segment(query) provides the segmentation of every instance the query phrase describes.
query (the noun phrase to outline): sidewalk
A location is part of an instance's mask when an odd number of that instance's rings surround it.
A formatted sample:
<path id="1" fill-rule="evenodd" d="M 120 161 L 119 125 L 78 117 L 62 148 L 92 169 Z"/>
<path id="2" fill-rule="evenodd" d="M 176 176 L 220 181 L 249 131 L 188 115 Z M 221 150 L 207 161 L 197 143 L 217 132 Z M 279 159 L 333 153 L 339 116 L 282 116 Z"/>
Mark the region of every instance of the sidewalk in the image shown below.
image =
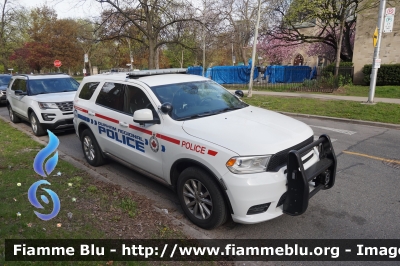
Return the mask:
<path id="1" fill-rule="evenodd" d="M 364 97 L 350 96 L 345 96 L 326 94 L 316 94 L 302 93 L 280 92 L 258 91 L 254 91 L 255 90 L 252 91 L 253 95 L 263 95 L 272 96 L 291 97 L 314 98 L 314 99 L 337 100 L 353 101 L 362 102 L 367 102 L 368 98 L 368 96 Z M 389 103 L 400 104 L 400 99 L 390 98 L 374 98 L 374 102 L 380 102 Z M 242 91 L 244 92 L 246 96 L 247 95 L 247 91 Z M 234 89 L 229 91 L 234 92 Z"/>

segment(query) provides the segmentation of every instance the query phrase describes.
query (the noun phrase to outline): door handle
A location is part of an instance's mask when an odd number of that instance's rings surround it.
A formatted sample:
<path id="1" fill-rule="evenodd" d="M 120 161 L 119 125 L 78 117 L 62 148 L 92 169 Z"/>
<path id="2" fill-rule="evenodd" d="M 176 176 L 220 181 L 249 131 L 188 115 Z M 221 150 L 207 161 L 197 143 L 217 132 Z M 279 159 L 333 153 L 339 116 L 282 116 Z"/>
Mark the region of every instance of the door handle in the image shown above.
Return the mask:
<path id="1" fill-rule="evenodd" d="M 94 116 L 96 114 L 94 112 L 90 111 L 88 111 L 88 115 Z"/>
<path id="2" fill-rule="evenodd" d="M 119 122 L 119 126 L 120 125 L 123 127 L 128 127 L 129 126 L 128 123 L 124 122 Z"/>

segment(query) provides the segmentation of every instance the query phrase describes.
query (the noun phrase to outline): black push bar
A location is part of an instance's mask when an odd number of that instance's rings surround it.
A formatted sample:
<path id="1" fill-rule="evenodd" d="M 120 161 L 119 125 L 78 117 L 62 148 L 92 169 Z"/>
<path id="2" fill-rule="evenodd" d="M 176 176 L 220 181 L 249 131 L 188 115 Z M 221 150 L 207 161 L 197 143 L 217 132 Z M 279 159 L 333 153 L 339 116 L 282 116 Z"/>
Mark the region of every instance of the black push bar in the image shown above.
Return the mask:
<path id="1" fill-rule="evenodd" d="M 287 190 L 285 199 L 283 205 L 283 213 L 295 216 L 300 215 L 305 212 L 308 206 L 309 199 L 322 189 L 323 190 L 329 189 L 334 186 L 335 181 L 337 162 L 335 153 L 329 136 L 324 134 L 319 137 L 319 139 L 299 150 L 291 150 L 288 155 L 287 174 Z M 305 171 L 301 157 L 303 156 L 318 145 L 318 147 L 320 160 Z M 310 181 L 313 181 L 315 185 L 314 189 L 310 191 Z"/>

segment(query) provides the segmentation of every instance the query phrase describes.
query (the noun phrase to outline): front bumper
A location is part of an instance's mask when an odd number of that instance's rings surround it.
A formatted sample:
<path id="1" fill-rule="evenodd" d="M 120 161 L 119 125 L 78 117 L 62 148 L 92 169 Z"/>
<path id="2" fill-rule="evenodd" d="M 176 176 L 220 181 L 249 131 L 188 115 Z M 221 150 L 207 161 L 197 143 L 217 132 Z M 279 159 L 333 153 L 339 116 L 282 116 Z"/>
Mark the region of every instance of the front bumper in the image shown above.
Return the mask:
<path id="1" fill-rule="evenodd" d="M 328 136 L 322 135 L 318 140 L 297 151 L 290 151 L 288 157 L 288 163 L 287 167 L 282 167 L 278 172 L 268 172 L 252 174 L 238 175 L 229 172 L 223 176 L 223 180 L 227 187 L 227 192 L 233 211 L 232 218 L 235 222 L 247 224 L 253 224 L 269 220 L 277 217 L 285 213 L 291 215 L 301 215 L 307 208 L 309 199 L 317 192 L 322 189 L 328 189 L 332 187 L 334 183 L 336 170 L 336 158 L 330 140 Z M 268 204 L 266 211 L 256 214 L 248 214 L 251 207 Z M 321 174 L 325 173 L 328 168 L 331 172 L 329 181 L 322 180 Z M 321 154 L 315 146 L 322 144 Z M 301 169 L 295 173 L 294 169 Z M 297 206 L 299 200 L 302 204 Z M 302 161 L 308 158 L 304 164 Z M 310 157 L 310 152 L 312 155 L 311 160 Z M 296 158 L 295 163 L 293 158 Z"/>
<path id="2" fill-rule="evenodd" d="M 50 124 L 51 123 L 41 123 L 42 127 L 47 130 L 55 130 L 70 129 L 74 128 L 73 121 L 73 119 L 71 118 L 69 119 L 65 119 L 59 120 L 54 123 Z"/>
<path id="3" fill-rule="evenodd" d="M 1 93 L 0 96 L 0 103 L 6 103 L 7 101 L 6 94 L 2 95 Z"/>

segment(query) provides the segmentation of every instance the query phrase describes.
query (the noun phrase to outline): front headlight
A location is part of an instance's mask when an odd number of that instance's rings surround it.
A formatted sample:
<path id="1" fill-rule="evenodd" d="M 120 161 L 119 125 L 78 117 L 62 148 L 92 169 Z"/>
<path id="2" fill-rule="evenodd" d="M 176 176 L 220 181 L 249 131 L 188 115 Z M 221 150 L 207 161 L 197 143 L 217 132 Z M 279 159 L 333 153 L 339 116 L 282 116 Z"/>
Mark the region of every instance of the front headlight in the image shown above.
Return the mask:
<path id="1" fill-rule="evenodd" d="M 43 109 L 58 109 L 58 107 L 56 103 L 48 103 L 44 102 L 40 102 L 38 103 L 40 108 Z"/>
<path id="2" fill-rule="evenodd" d="M 238 174 L 245 174 L 254 173 L 265 172 L 267 168 L 268 163 L 272 155 L 265 155 L 261 156 L 257 156 L 235 157 L 231 157 L 226 164 L 227 168 L 233 173 Z"/>

